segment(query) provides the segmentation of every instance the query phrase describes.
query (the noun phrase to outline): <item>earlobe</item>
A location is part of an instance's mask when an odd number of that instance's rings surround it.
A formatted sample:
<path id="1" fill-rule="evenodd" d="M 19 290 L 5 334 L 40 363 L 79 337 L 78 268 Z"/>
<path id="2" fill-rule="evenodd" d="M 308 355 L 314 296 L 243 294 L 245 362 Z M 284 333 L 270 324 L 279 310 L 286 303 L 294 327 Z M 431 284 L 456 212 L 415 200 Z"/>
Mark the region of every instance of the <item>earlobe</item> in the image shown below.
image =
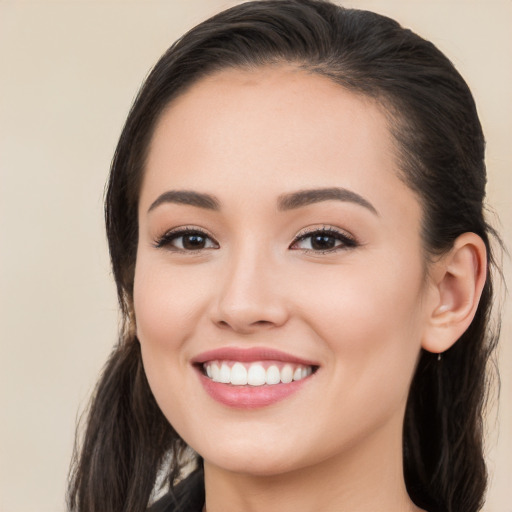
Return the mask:
<path id="1" fill-rule="evenodd" d="M 431 275 L 433 280 L 432 297 L 427 324 L 422 341 L 422 346 L 425 350 L 436 353 L 442 353 L 451 347 L 462 335 L 470 325 L 476 312 L 487 274 L 487 260 L 485 244 L 479 236 L 473 233 L 464 233 L 457 238 L 452 249 L 438 261 L 433 264 Z"/>

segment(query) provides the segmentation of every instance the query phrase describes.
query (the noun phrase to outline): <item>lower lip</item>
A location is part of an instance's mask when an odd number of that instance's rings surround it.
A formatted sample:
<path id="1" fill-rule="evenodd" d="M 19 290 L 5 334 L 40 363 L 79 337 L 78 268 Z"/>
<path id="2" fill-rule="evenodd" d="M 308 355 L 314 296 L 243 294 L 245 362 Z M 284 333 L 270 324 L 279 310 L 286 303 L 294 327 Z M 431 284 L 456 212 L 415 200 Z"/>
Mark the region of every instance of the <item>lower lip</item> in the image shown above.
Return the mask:
<path id="1" fill-rule="evenodd" d="M 216 382 L 199 372 L 200 379 L 203 386 L 206 391 L 213 399 L 222 404 L 233 408 L 246 409 L 252 409 L 259 408 L 271 405 L 283 400 L 298 391 L 311 376 L 304 379 L 285 384 L 254 386 L 237 386 Z"/>

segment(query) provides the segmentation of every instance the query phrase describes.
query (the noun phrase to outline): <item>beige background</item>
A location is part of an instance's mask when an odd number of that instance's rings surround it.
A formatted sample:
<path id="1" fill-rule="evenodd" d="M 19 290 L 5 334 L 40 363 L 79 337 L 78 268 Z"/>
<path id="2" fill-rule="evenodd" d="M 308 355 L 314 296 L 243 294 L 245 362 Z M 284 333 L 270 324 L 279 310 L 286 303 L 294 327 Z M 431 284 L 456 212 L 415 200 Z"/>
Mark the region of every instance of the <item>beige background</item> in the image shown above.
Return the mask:
<path id="1" fill-rule="evenodd" d="M 0 398 L 0 512 L 62 512 L 67 470 L 78 412 L 86 403 L 98 373 L 116 337 L 117 318 L 115 294 L 110 272 L 102 219 L 103 188 L 113 150 L 132 99 L 150 66 L 180 33 L 221 8 L 236 3 L 219 0 L 125 1 L 120 0 L 0 1 Z M 488 140 L 489 200 L 501 217 L 503 238 L 512 247 L 512 218 L 511 197 L 512 175 L 511 143 L 512 125 L 512 0 L 346 0 L 345 5 L 368 8 L 390 15 L 433 41 L 452 58 L 474 91 Z M 512 512 L 512 389 L 511 308 L 507 302 L 501 354 L 502 388 L 501 411 L 490 416 L 489 459 L 493 478 L 486 511 Z"/>

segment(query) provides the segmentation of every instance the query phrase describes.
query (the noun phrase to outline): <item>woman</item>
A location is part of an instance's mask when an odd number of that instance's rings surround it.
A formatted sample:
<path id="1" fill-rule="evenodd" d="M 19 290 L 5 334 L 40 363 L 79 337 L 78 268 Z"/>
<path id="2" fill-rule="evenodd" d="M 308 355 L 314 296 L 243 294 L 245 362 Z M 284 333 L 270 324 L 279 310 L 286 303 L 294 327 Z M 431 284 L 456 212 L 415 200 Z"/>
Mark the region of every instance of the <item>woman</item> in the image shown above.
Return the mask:
<path id="1" fill-rule="evenodd" d="M 274 0 L 238 5 L 195 27 L 167 51 L 146 80 L 127 119 L 112 165 L 106 204 L 107 232 L 124 323 L 120 339 L 98 385 L 70 489 L 70 509 L 84 511 L 146 510 L 161 482 L 169 484 L 171 490 L 151 508 L 156 511 L 316 510 L 473 511 L 481 509 L 487 479 L 482 451 L 482 411 L 486 388 L 486 364 L 496 342 L 488 326 L 492 296 L 490 229 L 483 216 L 485 189 L 484 142 L 471 91 L 449 61 L 431 44 L 386 17 L 314 0 Z"/>

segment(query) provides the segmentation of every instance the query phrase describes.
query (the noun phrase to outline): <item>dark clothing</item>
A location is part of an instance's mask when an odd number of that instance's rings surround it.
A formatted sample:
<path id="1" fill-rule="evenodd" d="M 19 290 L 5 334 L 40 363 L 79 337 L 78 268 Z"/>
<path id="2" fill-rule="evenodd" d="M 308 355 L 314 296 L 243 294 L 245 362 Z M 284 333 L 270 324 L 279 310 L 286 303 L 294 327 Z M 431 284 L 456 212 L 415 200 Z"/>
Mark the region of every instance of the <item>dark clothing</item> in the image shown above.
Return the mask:
<path id="1" fill-rule="evenodd" d="M 150 508 L 148 512 L 201 512 L 205 502 L 204 477 L 203 470 L 199 469 L 190 474 L 190 475 L 176 486 L 173 493 L 170 492 L 161 498 L 154 504 Z"/>

